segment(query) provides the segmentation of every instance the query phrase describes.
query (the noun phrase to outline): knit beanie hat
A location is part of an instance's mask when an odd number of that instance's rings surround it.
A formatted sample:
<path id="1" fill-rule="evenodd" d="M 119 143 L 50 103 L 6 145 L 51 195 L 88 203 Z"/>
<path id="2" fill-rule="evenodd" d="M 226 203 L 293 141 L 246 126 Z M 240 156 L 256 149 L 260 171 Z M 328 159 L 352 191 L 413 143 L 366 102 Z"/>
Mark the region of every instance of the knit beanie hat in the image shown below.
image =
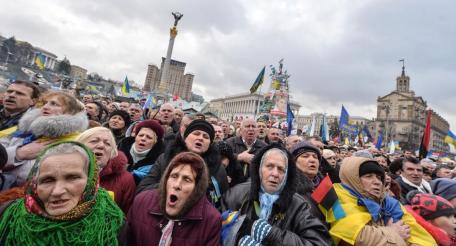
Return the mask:
<path id="1" fill-rule="evenodd" d="M 164 130 L 157 120 L 146 120 L 139 122 L 136 126 L 135 131 L 135 135 L 137 135 L 141 129 L 142 128 L 148 128 L 154 131 L 157 136 L 157 140 L 161 140 L 162 139 L 164 134 Z"/>
<path id="2" fill-rule="evenodd" d="M 124 121 L 125 123 L 125 128 L 129 128 L 128 127 L 131 123 L 131 119 L 129 114 L 126 111 L 122 110 L 116 110 L 110 113 L 112 114 L 109 115 L 109 119 L 116 115 L 120 116 Z"/>
<path id="3" fill-rule="evenodd" d="M 210 142 L 212 143 L 214 139 L 215 135 L 215 131 L 212 125 L 208 122 L 204 120 L 200 119 L 195 119 L 197 120 L 194 120 L 189 124 L 184 133 L 184 139 L 186 139 L 188 135 L 192 132 L 196 130 L 200 130 L 206 132 L 210 137 Z"/>
<path id="4" fill-rule="evenodd" d="M 452 179 L 444 178 L 437 178 L 439 179 L 432 180 L 430 184 L 433 194 L 440 196 L 444 198 L 449 201 L 450 201 L 455 198 L 456 198 L 456 180 Z"/>
<path id="5" fill-rule="evenodd" d="M 421 193 L 414 196 L 411 201 L 411 205 L 413 210 L 419 213 L 421 217 L 422 217 L 426 220 L 431 220 L 443 216 L 450 216 L 455 214 L 455 210 L 451 203 L 445 199 L 439 196 L 428 194 L 423 194 Z"/>
<path id="6" fill-rule="evenodd" d="M 304 153 L 308 152 L 312 152 L 316 153 L 319 161 L 321 161 L 322 156 L 321 155 L 320 151 L 317 147 L 306 141 L 303 141 L 296 144 L 291 148 L 291 152 L 292 154 L 295 158 L 295 160 L 301 155 Z"/>
<path id="7" fill-rule="evenodd" d="M 366 174 L 373 173 L 377 174 L 381 176 L 382 183 L 384 182 L 385 178 L 385 172 L 383 168 L 378 164 L 378 162 L 372 160 L 368 160 L 361 164 L 359 170 L 359 177 L 360 177 Z"/>

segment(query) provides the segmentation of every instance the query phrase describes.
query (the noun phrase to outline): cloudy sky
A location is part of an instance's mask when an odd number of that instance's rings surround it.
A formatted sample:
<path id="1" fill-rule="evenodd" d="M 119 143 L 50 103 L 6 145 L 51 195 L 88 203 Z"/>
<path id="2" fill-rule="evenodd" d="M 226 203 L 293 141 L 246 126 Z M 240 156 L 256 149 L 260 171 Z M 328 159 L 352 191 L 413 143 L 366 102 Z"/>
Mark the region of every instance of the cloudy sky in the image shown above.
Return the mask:
<path id="1" fill-rule="evenodd" d="M 322 1 L 300 0 L 201 0 L 197 1 L 179 0 L 134 0 L 60 1 L 46 0 L 34 1 L 17 0 L 3 2 L 0 11 L 0 34 L 8 37 L 14 35 L 17 39 L 26 41 L 55 53 L 60 59 L 67 56 L 72 63 L 112 79 L 121 80 L 127 75 L 131 79 L 143 84 L 148 64 L 159 64 L 161 57 L 166 54 L 170 27 L 173 23 L 172 11 L 181 11 L 184 15 L 178 26 L 179 32 L 174 47 L 173 58 L 187 63 L 186 71 L 195 74 L 193 90 L 207 100 L 231 94 L 246 92 L 263 66 L 275 65 L 283 57 L 285 66 L 291 76 L 290 83 L 292 98 L 302 104 L 301 113 L 324 112 L 331 114 L 339 114 L 341 105 L 345 105 L 350 114 L 369 118 L 376 117 L 376 98 L 387 94 L 395 88 L 395 80 L 401 71 L 400 58 L 406 59 L 406 72 L 411 78 L 411 89 L 426 100 L 429 106 L 448 120 L 454 132 L 456 125 L 456 35 L 454 10 L 456 5 L 455 1 L 393 0 L 328 0 Z"/>

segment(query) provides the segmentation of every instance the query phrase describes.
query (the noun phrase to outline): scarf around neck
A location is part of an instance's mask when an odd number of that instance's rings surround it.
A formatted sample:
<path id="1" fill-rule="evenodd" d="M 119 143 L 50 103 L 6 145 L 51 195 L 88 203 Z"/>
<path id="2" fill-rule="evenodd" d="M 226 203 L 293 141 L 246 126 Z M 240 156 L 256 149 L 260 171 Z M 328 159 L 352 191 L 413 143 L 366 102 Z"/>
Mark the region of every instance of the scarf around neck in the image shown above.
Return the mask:
<path id="1" fill-rule="evenodd" d="M 421 192 L 424 193 L 433 193 L 431 192 L 431 188 L 429 184 L 428 182 L 422 179 L 422 181 L 420 185 L 418 186 L 414 184 L 402 175 L 400 175 L 401 178 L 404 183 L 415 188 Z"/>
<path id="2" fill-rule="evenodd" d="M 372 218 L 373 222 L 378 222 L 382 218 L 385 225 L 386 225 L 389 219 L 392 218 L 394 223 L 402 219 L 403 213 L 402 209 L 401 209 L 399 201 L 387 195 L 380 204 L 377 202 L 369 198 L 366 198 L 346 184 L 342 183 L 342 185 L 349 193 L 357 198 L 357 202 L 359 206 L 364 206 L 368 211 Z"/>
<path id="3" fill-rule="evenodd" d="M 130 153 L 132 157 L 134 163 L 131 164 L 135 164 L 140 161 L 146 158 L 147 155 L 151 149 L 147 149 L 141 152 L 136 150 L 135 143 L 133 143 L 131 148 L 130 149 Z"/>
<path id="4" fill-rule="evenodd" d="M 103 189 L 98 189 L 98 175 L 96 161 L 93 153 L 80 143 L 69 141 L 63 141 L 51 145 L 41 152 L 30 172 L 27 180 L 27 184 L 25 192 L 25 197 L 18 200 L 8 207 L 3 214 L 0 223 L 0 241 L 6 245 L 104 245 L 113 243 L 117 245 L 117 236 L 123 223 L 123 213 L 116 205 L 107 192 Z M 39 198 L 37 192 L 37 180 L 42 157 L 48 150 L 58 145 L 66 143 L 77 145 L 85 150 L 89 158 L 87 183 L 80 200 L 77 206 L 65 214 L 58 216 L 52 216 L 47 213 L 42 202 Z"/>

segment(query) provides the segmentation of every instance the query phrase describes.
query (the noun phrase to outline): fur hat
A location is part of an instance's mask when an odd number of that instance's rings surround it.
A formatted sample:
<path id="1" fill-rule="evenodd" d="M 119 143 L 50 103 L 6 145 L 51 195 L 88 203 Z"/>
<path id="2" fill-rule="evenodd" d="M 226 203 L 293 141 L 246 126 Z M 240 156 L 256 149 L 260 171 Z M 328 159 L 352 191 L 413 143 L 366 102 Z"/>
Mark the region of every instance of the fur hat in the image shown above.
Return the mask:
<path id="1" fill-rule="evenodd" d="M 212 143 L 214 139 L 215 135 L 215 131 L 212 125 L 208 122 L 204 120 L 200 119 L 195 119 L 197 120 L 194 120 L 189 124 L 184 133 L 184 139 L 186 139 L 188 135 L 192 132 L 196 130 L 200 130 L 206 132 L 210 137 L 210 142 Z"/>
<path id="2" fill-rule="evenodd" d="M 162 139 L 164 134 L 164 130 L 162 126 L 160 125 L 158 121 L 154 120 L 144 120 L 137 124 L 135 130 L 135 136 L 138 135 L 138 134 L 142 127 L 143 128 L 148 128 L 154 131 L 157 136 L 157 140 L 161 140 Z"/>

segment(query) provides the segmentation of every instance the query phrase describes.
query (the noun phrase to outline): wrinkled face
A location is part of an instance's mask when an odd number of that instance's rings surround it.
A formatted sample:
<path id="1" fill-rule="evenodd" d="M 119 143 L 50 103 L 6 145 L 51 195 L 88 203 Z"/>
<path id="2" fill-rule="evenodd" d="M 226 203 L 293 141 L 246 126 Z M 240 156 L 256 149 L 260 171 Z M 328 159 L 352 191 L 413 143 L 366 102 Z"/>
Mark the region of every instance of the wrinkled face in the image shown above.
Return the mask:
<path id="1" fill-rule="evenodd" d="M 360 180 L 364 190 L 366 192 L 372 197 L 378 199 L 382 198 L 383 190 L 383 184 L 381 180 L 381 176 L 377 174 L 373 173 L 368 173 L 360 177 Z"/>
<path id="2" fill-rule="evenodd" d="M 115 115 L 110 118 L 108 123 L 110 128 L 113 129 L 123 129 L 125 126 L 125 122 L 122 117 L 118 115 Z"/>
<path id="3" fill-rule="evenodd" d="M 305 152 L 298 157 L 296 161 L 297 168 L 305 175 L 310 179 L 312 180 L 317 174 L 319 169 L 319 162 L 318 155 L 314 152 Z"/>
<path id="4" fill-rule="evenodd" d="M 59 100 L 58 96 L 54 96 L 47 99 L 47 100 L 42 103 L 44 103 L 42 107 L 41 106 L 41 111 L 42 115 L 48 116 L 53 115 L 60 115 L 64 113 L 65 109 L 65 108 L 62 101 L 61 103 L 61 100 Z"/>
<path id="5" fill-rule="evenodd" d="M 98 108 L 96 104 L 92 103 L 87 103 L 85 106 L 86 111 L 88 115 L 93 116 L 98 116 Z"/>
<path id="6" fill-rule="evenodd" d="M 296 144 L 302 141 L 302 138 L 301 137 L 296 135 L 291 135 L 293 136 L 289 136 L 286 141 L 286 146 L 287 150 L 289 150 Z"/>
<path id="7" fill-rule="evenodd" d="M 246 141 L 251 143 L 252 142 L 256 139 L 258 134 L 257 129 L 257 125 L 255 121 L 253 120 L 246 120 L 242 122 L 242 124 L 240 130 L 241 137 Z"/>
<path id="8" fill-rule="evenodd" d="M 258 133 L 258 137 L 263 138 L 265 138 L 267 134 L 267 127 L 265 123 L 263 122 L 257 122 Z"/>
<path id="9" fill-rule="evenodd" d="M 210 135 L 207 133 L 203 131 L 199 130 L 194 130 L 189 134 L 185 140 L 185 143 L 188 150 L 195 153 L 200 154 L 200 155 L 204 153 L 208 150 L 210 143 Z"/>
<path id="10" fill-rule="evenodd" d="M 129 107 L 128 112 L 132 120 L 133 121 L 137 121 L 141 120 L 141 119 L 143 112 L 139 105 L 135 104 Z"/>
<path id="11" fill-rule="evenodd" d="M 130 103 L 128 102 L 121 102 L 119 106 L 120 109 L 126 111 L 127 113 L 129 106 L 130 108 Z"/>
<path id="12" fill-rule="evenodd" d="M 224 135 L 223 131 L 221 127 L 217 125 L 213 125 L 215 132 L 215 137 L 214 141 L 223 141 L 224 137 Z"/>
<path id="13" fill-rule="evenodd" d="M 33 89 L 21 84 L 11 84 L 6 91 L 3 102 L 4 107 L 7 112 L 12 113 L 16 113 L 24 111 L 30 107 L 34 105 L 34 101 L 32 98 L 33 93 Z"/>
<path id="14" fill-rule="evenodd" d="M 174 118 L 174 110 L 172 106 L 168 104 L 164 104 L 160 109 L 159 114 L 162 124 L 170 125 Z"/>
<path id="15" fill-rule="evenodd" d="M 153 130 L 149 128 L 144 127 L 143 126 L 138 133 L 135 138 L 135 147 L 137 151 L 142 152 L 146 150 L 150 149 L 154 146 L 157 141 L 157 136 Z"/>
<path id="16" fill-rule="evenodd" d="M 451 179 L 452 177 L 452 171 L 450 169 L 446 168 L 440 168 L 436 174 L 437 177 L 442 178 L 447 178 Z"/>
<path id="17" fill-rule="evenodd" d="M 86 145 L 86 146 L 90 148 L 96 157 L 97 163 L 100 168 L 104 168 L 107 164 L 110 159 L 111 159 L 112 155 L 113 148 L 116 148 L 115 143 L 113 143 L 109 132 L 103 131 L 101 131 L 94 134 L 93 134 L 82 143 Z"/>
<path id="18" fill-rule="evenodd" d="M 52 216 L 57 216 L 65 214 L 77 206 L 87 183 L 87 175 L 85 171 L 85 159 L 78 153 L 72 153 L 70 154 L 66 154 L 50 156 L 42 160 L 39 170 L 37 189 L 37 194 L 40 200 L 43 202 L 45 211 Z"/>
<path id="19" fill-rule="evenodd" d="M 268 131 L 268 138 L 270 142 L 279 142 L 279 141 L 281 138 L 281 130 L 276 128 L 270 128 Z"/>
<path id="20" fill-rule="evenodd" d="M 183 111 L 179 110 L 175 110 L 174 114 L 174 118 L 177 123 L 180 123 L 184 115 Z"/>
<path id="21" fill-rule="evenodd" d="M 166 208 L 165 210 L 168 216 L 174 216 L 178 215 L 183 208 L 186 203 L 193 192 L 196 185 L 195 179 L 196 175 L 191 168 L 190 165 L 183 164 L 175 167 L 170 173 L 170 175 L 166 183 Z"/>
<path id="22" fill-rule="evenodd" d="M 456 220 L 455 215 L 450 215 L 452 216 L 441 216 L 432 220 L 431 219 L 431 223 L 444 231 L 451 237 L 456 237 Z"/>
<path id="23" fill-rule="evenodd" d="M 416 185 L 421 185 L 423 174 L 423 170 L 421 164 L 416 164 L 406 161 L 403 164 L 402 171 L 402 175 L 411 182 Z"/>
<path id="24" fill-rule="evenodd" d="M 208 122 L 213 125 L 218 125 L 218 120 L 215 118 L 212 117 L 208 119 Z"/>
<path id="25" fill-rule="evenodd" d="M 271 194 L 277 191 L 280 187 L 280 185 L 284 179 L 287 165 L 283 156 L 279 154 L 273 154 L 271 153 L 265 158 L 260 170 L 262 179 L 261 178 L 261 183 L 263 187 L 266 192 Z"/>

